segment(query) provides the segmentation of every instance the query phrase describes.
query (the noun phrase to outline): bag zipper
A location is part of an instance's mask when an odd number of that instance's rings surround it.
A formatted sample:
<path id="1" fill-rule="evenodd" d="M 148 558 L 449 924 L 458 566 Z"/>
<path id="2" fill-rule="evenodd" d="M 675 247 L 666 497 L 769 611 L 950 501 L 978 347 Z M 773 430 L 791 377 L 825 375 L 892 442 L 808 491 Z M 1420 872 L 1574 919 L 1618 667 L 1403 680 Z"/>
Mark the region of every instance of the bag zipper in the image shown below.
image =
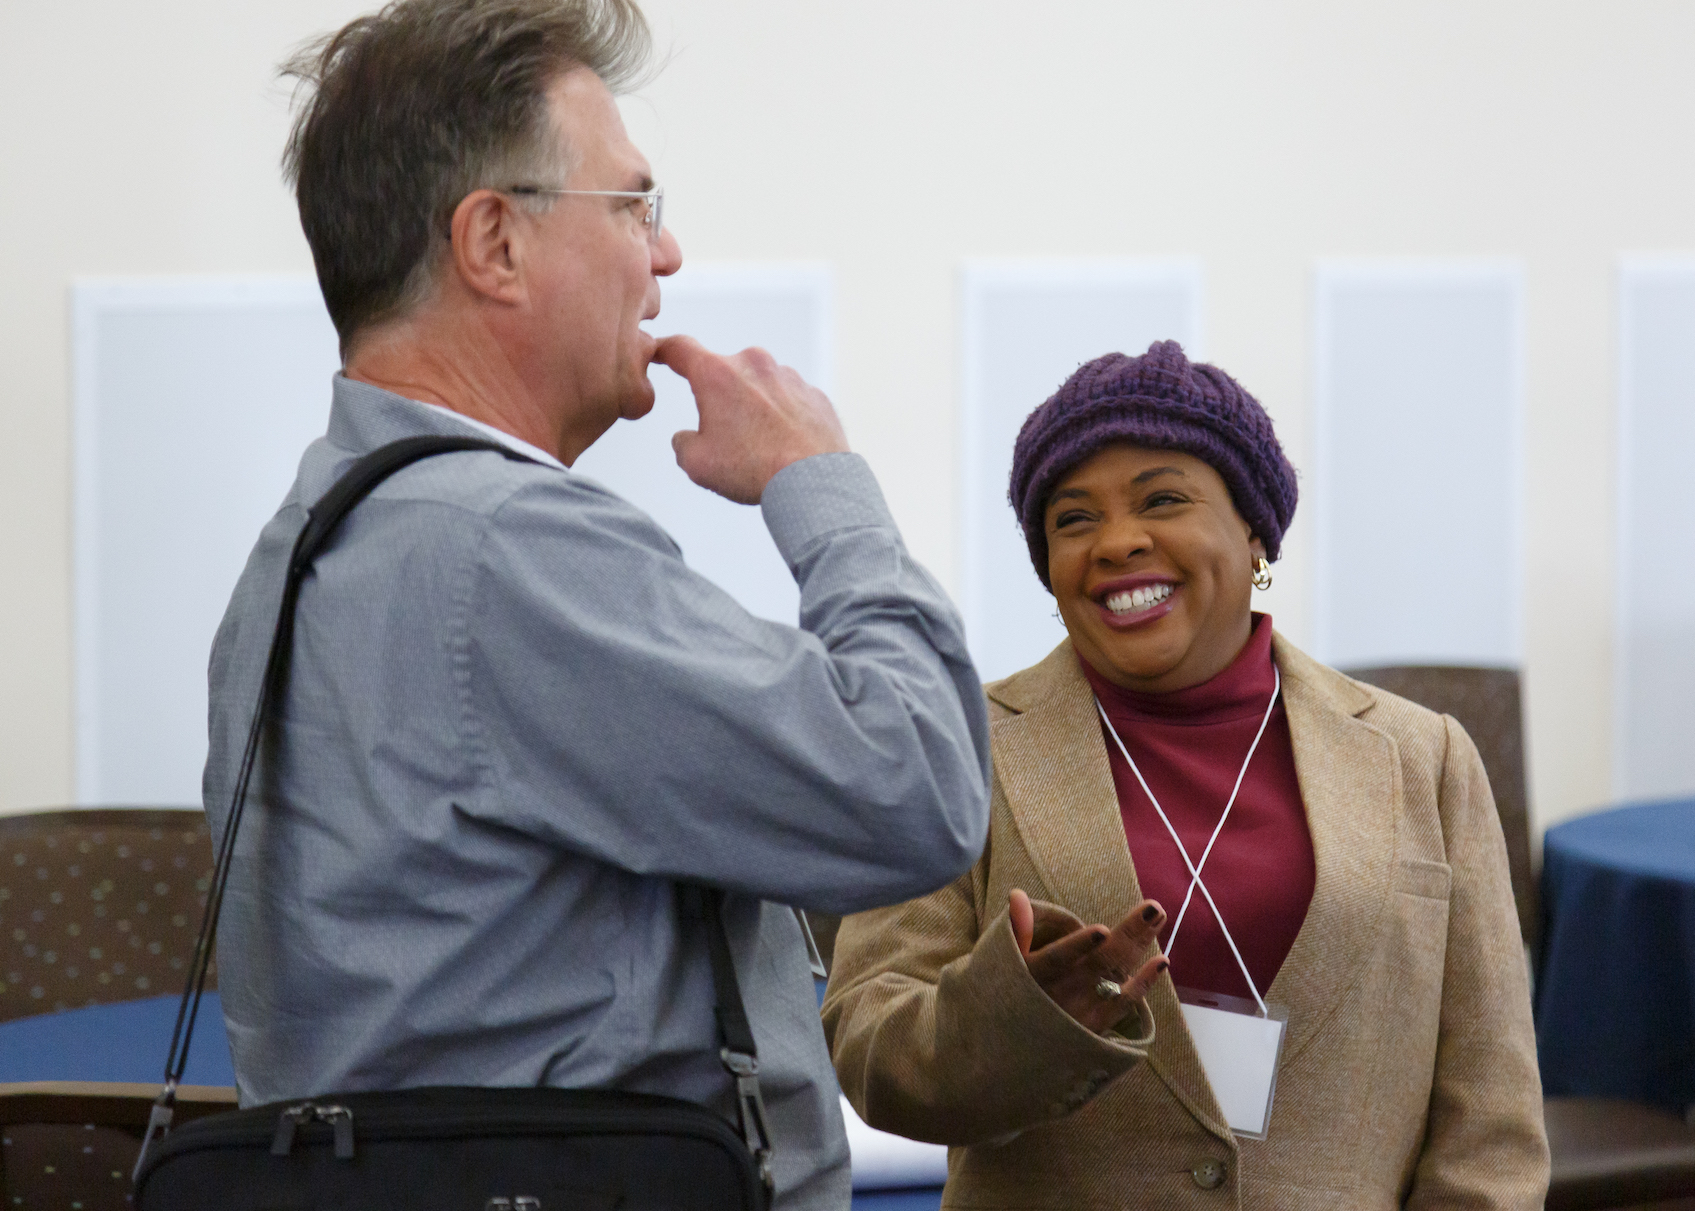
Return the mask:
<path id="1" fill-rule="evenodd" d="M 348 1107 L 338 1104 L 319 1105 L 309 1101 L 288 1107 L 280 1112 L 270 1151 L 272 1155 L 287 1157 L 291 1152 L 298 1127 L 313 1120 L 330 1124 L 333 1130 L 334 1154 L 337 1159 L 350 1159 L 354 1157 L 353 1113 Z"/>

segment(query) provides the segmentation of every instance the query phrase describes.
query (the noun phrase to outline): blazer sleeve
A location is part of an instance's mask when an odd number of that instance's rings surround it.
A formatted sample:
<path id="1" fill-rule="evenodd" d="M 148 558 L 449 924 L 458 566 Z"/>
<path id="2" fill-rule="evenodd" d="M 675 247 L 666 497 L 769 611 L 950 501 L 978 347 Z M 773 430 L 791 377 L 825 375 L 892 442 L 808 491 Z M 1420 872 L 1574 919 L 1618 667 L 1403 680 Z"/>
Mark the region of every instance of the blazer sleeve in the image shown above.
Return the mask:
<path id="1" fill-rule="evenodd" d="M 1505 843 L 1482 762 L 1469 737 L 1455 720 L 1445 716 L 1448 743 L 1439 803 L 1452 879 L 1438 1047 L 1426 1137 L 1407 1208 L 1444 1208 L 1541 1209 L 1548 1184 L 1549 1161 L 1526 966 L 1511 890 Z"/>
<path id="2" fill-rule="evenodd" d="M 1022 1131 L 1069 1115 L 1144 1057 L 1153 1038 L 1153 1019 L 1144 1009 L 1104 1036 L 1088 1030 L 1059 1008 L 1032 979 L 1019 952 L 1005 908 L 980 932 L 975 892 L 988 858 L 938 892 L 901 904 L 857 914 L 843 921 L 823 1010 L 824 1027 L 843 1092 L 868 1125 L 910 1138 L 955 1146 L 1005 1140 Z M 1055 905 L 1036 900 L 1036 945 L 1082 926 L 1082 922 Z"/>

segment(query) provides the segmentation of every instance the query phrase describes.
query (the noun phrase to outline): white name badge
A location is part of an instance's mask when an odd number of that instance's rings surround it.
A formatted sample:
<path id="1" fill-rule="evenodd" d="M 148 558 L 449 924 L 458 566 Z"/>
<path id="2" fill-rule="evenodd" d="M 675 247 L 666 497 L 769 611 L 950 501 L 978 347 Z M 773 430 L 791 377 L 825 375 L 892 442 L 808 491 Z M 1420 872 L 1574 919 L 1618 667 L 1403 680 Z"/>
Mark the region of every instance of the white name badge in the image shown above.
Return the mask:
<path id="1" fill-rule="evenodd" d="M 1267 1004 L 1268 1016 L 1260 1017 L 1254 1001 L 1179 987 L 1178 993 L 1184 1018 L 1210 1085 L 1233 1134 L 1254 1140 L 1266 1138 L 1274 1095 L 1278 1062 L 1287 1024 L 1287 1009 Z"/>

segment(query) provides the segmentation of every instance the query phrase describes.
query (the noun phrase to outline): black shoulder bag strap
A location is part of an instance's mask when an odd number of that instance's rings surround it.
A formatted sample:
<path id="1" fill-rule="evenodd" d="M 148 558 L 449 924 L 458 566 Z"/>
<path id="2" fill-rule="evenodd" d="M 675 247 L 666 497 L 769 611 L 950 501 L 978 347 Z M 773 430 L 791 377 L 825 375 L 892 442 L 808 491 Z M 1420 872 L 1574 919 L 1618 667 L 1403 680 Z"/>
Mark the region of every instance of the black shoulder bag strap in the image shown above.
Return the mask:
<path id="1" fill-rule="evenodd" d="M 747 1148 L 754 1159 L 769 1199 L 774 1194 L 773 1147 L 758 1081 L 757 1048 L 744 1007 L 722 915 L 724 894 L 721 890 L 682 883 L 678 888 L 684 914 L 705 923 L 714 984 L 715 1010 L 720 1046 L 720 1059 L 735 1084 L 739 1125 Z"/>
<path id="2" fill-rule="evenodd" d="M 203 915 L 167 1058 L 164 1087 L 154 1105 L 132 1177 L 138 1176 L 152 1143 L 169 1131 L 215 941 L 216 927 L 229 877 L 233 848 L 269 711 L 287 678 L 297 602 L 304 578 L 347 514 L 385 479 L 412 463 L 437 454 L 464 451 L 490 451 L 516 461 L 533 461 L 510 447 L 491 440 L 470 437 L 420 436 L 392 442 L 358 459 L 308 511 L 307 520 L 290 555 L 278 616 L 224 829 L 220 839 Z M 757 1049 L 747 1020 L 722 919 L 723 891 L 680 885 L 683 913 L 706 924 L 715 990 L 721 1061 L 735 1082 L 741 1131 L 769 1194 L 773 1187 L 770 1138 L 757 1079 Z"/>

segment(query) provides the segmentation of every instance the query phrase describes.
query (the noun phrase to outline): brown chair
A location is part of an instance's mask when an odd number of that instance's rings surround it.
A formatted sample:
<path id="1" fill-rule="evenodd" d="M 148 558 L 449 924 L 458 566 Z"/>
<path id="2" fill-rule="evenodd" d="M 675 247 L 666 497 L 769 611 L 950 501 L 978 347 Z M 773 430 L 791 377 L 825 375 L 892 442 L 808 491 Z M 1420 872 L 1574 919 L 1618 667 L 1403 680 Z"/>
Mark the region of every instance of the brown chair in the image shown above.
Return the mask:
<path id="1" fill-rule="evenodd" d="M 0 1206 L 16 1210 L 76 1208 L 82 1211 L 132 1211 L 130 1175 L 148 1122 L 151 1106 L 162 1086 L 145 1084 L 78 1082 L 35 1082 L 0 1085 Z M 235 1089 L 181 1085 L 176 1105 L 175 1124 L 236 1108 Z"/>
<path id="2" fill-rule="evenodd" d="M 47 1012 L 180 993 L 197 933 L 214 858 L 205 816 L 200 809 L 114 808 L 54 810 L 0 817 L 0 1022 Z M 214 971 L 207 986 L 216 987 Z"/>
<path id="3" fill-rule="evenodd" d="M 197 933 L 214 859 L 204 813 L 198 809 L 59 809 L 0 818 L 0 1022 L 58 1011 L 180 993 Z M 79 1208 L 85 1211 L 129 1211 L 130 1175 L 159 1085 L 57 1081 L 0 1085 L 0 1209 Z M 188 1085 L 180 1089 L 176 1122 L 235 1107 L 236 1090 Z"/>
<path id="4" fill-rule="evenodd" d="M 1345 670 L 1350 676 L 1457 719 L 1477 747 L 1489 779 L 1507 843 L 1509 867 L 1522 937 L 1534 955 L 1540 938 L 1539 888 L 1532 868 L 1520 678 L 1516 669 L 1444 666 L 1401 666 Z"/>
<path id="5" fill-rule="evenodd" d="M 1546 1206 L 1551 1211 L 1695 1211 L 1695 1130 L 1673 1114 L 1630 1102 L 1584 1097 L 1547 1097 L 1543 1106 L 1552 1158 L 1552 1178 Z M 1510 872 L 1522 933 L 1528 952 L 1535 955 L 1541 932 L 1537 882 L 1531 868 L 1520 677 L 1514 669 L 1437 666 L 1405 666 L 1345 670 L 1349 675 L 1457 719 L 1476 743 L 1490 780 L 1507 843 Z"/>

